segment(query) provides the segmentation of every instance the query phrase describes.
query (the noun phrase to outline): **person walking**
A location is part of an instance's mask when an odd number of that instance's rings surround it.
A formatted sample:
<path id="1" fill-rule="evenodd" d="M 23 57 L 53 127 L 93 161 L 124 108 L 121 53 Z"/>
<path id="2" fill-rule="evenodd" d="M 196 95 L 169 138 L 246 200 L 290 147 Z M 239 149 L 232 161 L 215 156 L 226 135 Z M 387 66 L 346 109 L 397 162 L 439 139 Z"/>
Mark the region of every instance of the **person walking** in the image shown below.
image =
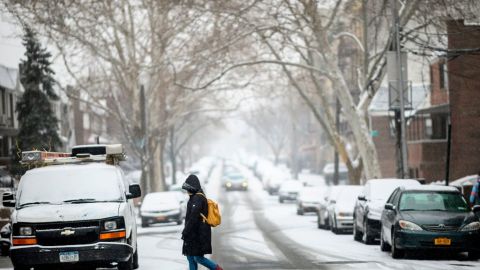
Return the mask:
<path id="1" fill-rule="evenodd" d="M 477 176 L 477 180 L 472 189 L 472 191 L 470 197 L 470 202 L 473 206 L 478 205 L 480 205 L 480 171 Z"/>
<path id="2" fill-rule="evenodd" d="M 185 226 L 182 235 L 183 245 L 182 252 L 187 258 L 190 270 L 198 270 L 198 263 L 204 266 L 211 270 L 224 270 L 215 262 L 203 256 L 206 254 L 212 254 L 211 237 L 211 227 L 203 221 L 201 214 L 208 217 L 208 203 L 203 193 L 198 177 L 194 175 L 189 175 L 182 187 L 182 189 L 186 190 L 190 196 L 187 206 L 187 211 L 185 221 Z"/>

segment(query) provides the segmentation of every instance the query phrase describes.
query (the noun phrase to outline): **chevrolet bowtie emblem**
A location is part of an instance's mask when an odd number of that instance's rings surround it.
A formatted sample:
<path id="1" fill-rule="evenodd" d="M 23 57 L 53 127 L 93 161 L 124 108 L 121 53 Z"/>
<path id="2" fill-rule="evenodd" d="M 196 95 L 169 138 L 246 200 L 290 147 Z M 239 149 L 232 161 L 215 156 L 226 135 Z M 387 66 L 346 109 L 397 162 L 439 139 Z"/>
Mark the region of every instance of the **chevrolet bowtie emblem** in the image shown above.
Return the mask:
<path id="1" fill-rule="evenodd" d="M 76 233 L 75 232 L 75 231 L 70 229 L 66 229 L 62 231 L 61 234 L 63 236 L 70 236 Z"/>

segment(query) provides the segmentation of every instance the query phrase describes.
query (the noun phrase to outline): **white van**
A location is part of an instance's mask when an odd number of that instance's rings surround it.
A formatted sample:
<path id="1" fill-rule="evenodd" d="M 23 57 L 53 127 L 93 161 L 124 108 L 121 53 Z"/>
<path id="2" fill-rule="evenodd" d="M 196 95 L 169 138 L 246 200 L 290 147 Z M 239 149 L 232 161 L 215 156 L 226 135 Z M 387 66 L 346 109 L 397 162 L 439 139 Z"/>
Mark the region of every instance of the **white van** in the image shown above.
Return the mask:
<path id="1" fill-rule="evenodd" d="M 29 269 L 33 267 L 42 267 L 59 266 L 63 268 L 80 265 L 84 269 L 116 266 L 120 269 L 138 269 L 137 238 L 135 216 L 132 199 L 141 196 L 140 185 L 127 183 L 118 163 L 123 155 L 122 145 L 92 145 L 75 147 L 70 154 L 35 151 L 24 152 L 22 161 L 25 165 L 33 167 L 21 179 L 15 196 L 6 194 L 3 198 L 3 205 L 15 208 L 12 214 L 12 227 L 10 256 L 15 269 Z"/>

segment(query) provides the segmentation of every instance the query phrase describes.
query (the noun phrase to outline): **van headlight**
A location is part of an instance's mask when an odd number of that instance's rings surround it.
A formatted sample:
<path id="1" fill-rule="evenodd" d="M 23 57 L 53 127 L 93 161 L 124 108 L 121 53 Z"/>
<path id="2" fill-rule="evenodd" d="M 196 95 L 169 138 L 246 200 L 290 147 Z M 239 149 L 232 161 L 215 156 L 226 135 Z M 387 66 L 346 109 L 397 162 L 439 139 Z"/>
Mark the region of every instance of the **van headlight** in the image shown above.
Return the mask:
<path id="1" fill-rule="evenodd" d="M 400 228 L 405 229 L 403 230 L 416 231 L 422 231 L 423 229 L 418 225 L 412 222 L 407 221 L 403 220 L 400 220 L 399 223 Z"/>
<path id="2" fill-rule="evenodd" d="M 33 235 L 33 231 L 32 227 L 26 226 L 24 227 L 20 227 L 19 230 L 19 235 L 22 236 L 31 236 Z"/>
<path id="3" fill-rule="evenodd" d="M 102 222 L 102 226 L 101 228 L 104 232 L 120 230 L 125 229 L 125 223 L 123 218 L 111 218 L 113 219 L 108 219 Z"/>
<path id="4" fill-rule="evenodd" d="M 480 230 L 480 222 L 474 222 L 470 223 L 464 226 L 461 230 L 462 231 L 475 231 Z"/>
<path id="5" fill-rule="evenodd" d="M 117 223 L 117 222 L 113 220 L 111 221 L 106 221 L 104 224 L 104 230 L 109 231 L 116 230 L 118 228 Z"/>

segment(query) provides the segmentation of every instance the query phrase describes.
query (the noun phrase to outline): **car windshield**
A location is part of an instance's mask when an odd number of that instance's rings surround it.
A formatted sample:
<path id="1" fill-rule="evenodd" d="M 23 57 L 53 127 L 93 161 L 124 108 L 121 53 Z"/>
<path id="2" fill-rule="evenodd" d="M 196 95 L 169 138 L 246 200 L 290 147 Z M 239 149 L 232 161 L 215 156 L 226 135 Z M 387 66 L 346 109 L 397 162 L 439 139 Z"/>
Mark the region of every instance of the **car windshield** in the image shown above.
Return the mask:
<path id="1" fill-rule="evenodd" d="M 179 197 L 177 194 L 169 192 L 161 192 L 159 193 L 152 193 L 147 195 L 144 200 L 143 205 L 147 205 L 170 204 L 175 203 L 175 204 L 179 201 Z"/>
<path id="2" fill-rule="evenodd" d="M 346 187 L 340 191 L 337 195 L 336 200 L 337 204 L 348 205 L 355 205 L 355 203 L 358 197 L 362 190 L 362 186 L 357 186 L 353 187 Z"/>
<path id="3" fill-rule="evenodd" d="M 228 175 L 228 180 L 233 181 L 240 181 L 244 179 L 245 178 L 241 175 L 230 175 L 229 177 Z"/>
<path id="4" fill-rule="evenodd" d="M 317 200 L 319 201 L 323 194 L 324 188 L 305 188 L 301 190 L 300 197 L 304 200 Z"/>
<path id="5" fill-rule="evenodd" d="M 92 168 L 79 166 L 79 168 L 51 169 L 43 170 L 41 169 L 37 171 L 28 173 L 22 177 L 19 188 L 18 203 L 19 207 L 36 204 L 51 204 L 74 203 L 88 203 L 102 201 L 102 202 L 119 201 L 123 200 L 123 196 L 121 190 L 121 185 L 116 170 L 112 168 L 106 167 L 99 168 L 99 167 Z"/>
<path id="6" fill-rule="evenodd" d="M 469 210 L 468 206 L 464 198 L 460 194 L 449 192 L 408 192 L 401 195 L 400 206 L 399 204 L 400 211 L 439 211 L 462 212 L 468 212 Z"/>

